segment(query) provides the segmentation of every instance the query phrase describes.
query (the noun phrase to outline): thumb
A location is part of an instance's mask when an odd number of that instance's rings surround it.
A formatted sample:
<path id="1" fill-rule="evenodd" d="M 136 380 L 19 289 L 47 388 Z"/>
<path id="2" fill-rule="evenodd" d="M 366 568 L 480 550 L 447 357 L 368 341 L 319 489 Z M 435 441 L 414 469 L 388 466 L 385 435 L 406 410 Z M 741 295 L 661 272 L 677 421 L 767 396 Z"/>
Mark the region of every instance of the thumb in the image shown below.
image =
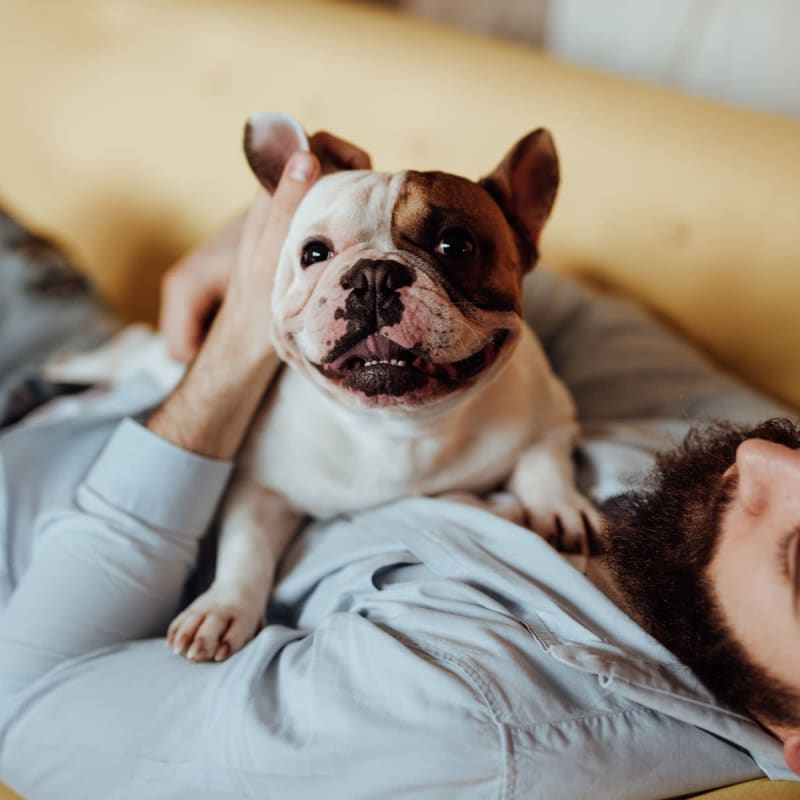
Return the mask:
<path id="1" fill-rule="evenodd" d="M 292 155 L 287 162 L 272 198 L 265 226 L 259 240 L 258 249 L 260 259 L 264 259 L 267 263 L 277 263 L 278 256 L 295 212 L 306 193 L 320 175 L 320 164 L 316 156 L 308 152 L 298 151 Z"/>

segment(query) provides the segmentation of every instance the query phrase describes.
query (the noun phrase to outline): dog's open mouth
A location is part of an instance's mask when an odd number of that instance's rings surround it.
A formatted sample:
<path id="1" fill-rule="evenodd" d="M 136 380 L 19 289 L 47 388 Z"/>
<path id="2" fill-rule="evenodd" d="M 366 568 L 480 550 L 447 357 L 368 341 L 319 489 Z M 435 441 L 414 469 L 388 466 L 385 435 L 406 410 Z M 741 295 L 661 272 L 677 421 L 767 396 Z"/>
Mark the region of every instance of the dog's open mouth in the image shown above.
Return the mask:
<path id="1" fill-rule="evenodd" d="M 340 380 L 343 386 L 352 391 L 362 392 L 369 397 L 380 395 L 401 396 L 424 388 L 433 381 L 455 388 L 458 384 L 473 378 L 491 365 L 508 337 L 509 331 L 504 329 L 496 332 L 481 349 L 460 361 L 440 364 L 432 362 L 412 350 L 404 348 L 381 334 L 371 334 L 331 362 L 316 366 L 326 377 Z"/>

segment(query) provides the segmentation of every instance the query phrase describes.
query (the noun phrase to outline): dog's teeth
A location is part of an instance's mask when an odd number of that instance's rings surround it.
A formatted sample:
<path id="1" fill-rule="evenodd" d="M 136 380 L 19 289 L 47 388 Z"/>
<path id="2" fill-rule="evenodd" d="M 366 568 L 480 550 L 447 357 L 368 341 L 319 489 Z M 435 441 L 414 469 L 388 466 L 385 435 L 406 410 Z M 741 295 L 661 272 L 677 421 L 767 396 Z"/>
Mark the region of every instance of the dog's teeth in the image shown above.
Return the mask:
<path id="1" fill-rule="evenodd" d="M 391 365 L 401 367 L 405 367 L 407 362 L 405 360 L 391 359 L 377 359 L 373 360 L 363 361 L 363 367 L 369 367 L 379 365 Z"/>

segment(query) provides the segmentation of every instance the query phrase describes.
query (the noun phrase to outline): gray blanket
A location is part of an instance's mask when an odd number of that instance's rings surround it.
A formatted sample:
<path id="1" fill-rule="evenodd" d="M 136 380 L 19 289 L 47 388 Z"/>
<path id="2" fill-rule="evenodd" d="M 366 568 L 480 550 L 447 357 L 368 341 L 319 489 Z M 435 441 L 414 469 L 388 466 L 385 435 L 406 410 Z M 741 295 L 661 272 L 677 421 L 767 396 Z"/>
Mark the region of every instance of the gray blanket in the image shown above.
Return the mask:
<path id="1" fill-rule="evenodd" d="M 41 375 L 41 364 L 49 356 L 63 350 L 79 350 L 95 346 L 119 327 L 119 323 L 103 304 L 89 280 L 77 270 L 64 252 L 48 239 L 29 230 L 0 208 L 0 427 L 13 423 L 37 406 L 58 395 L 84 389 L 80 386 L 49 383 Z"/>

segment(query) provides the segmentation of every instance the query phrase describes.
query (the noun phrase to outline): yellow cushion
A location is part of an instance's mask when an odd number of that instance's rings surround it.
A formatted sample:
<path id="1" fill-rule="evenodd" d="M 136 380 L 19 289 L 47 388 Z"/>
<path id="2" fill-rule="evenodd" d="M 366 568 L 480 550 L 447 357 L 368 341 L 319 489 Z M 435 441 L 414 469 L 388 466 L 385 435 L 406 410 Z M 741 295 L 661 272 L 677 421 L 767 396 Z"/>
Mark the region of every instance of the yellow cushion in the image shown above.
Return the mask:
<path id="1" fill-rule="evenodd" d="M 113 304 L 129 317 L 154 318 L 159 273 L 187 247 L 200 240 L 247 203 L 254 185 L 239 149 L 245 115 L 261 109 L 284 109 L 298 116 L 310 130 L 328 128 L 371 149 L 378 169 L 437 168 L 476 177 L 491 168 L 520 135 L 543 124 L 553 130 L 562 158 L 563 184 L 552 223 L 542 243 L 546 263 L 638 297 L 683 330 L 721 362 L 758 385 L 800 408 L 800 326 L 796 322 L 800 283 L 800 127 L 799 123 L 733 109 L 570 67 L 523 48 L 487 40 L 390 13 L 337 2 L 214 0 L 3 0 L 0 45 L 7 74 L 0 83 L 0 108 L 4 108 L 0 169 L 2 198 L 33 224 L 53 231 L 94 275 Z M 800 788 L 763 781 L 723 790 L 714 798 L 796 798 Z M 0 787 L 0 800 L 14 797 Z"/>
<path id="2" fill-rule="evenodd" d="M 705 800 L 797 800 L 800 796 L 800 784 L 778 781 L 772 782 L 765 779 L 743 783 L 696 796 Z"/>
<path id="3" fill-rule="evenodd" d="M 798 800 L 800 796 L 800 785 L 786 782 L 772 782 L 765 779 L 748 782 L 696 796 L 705 800 Z M 0 800 L 21 800 L 19 796 L 0 785 Z"/>
<path id="4" fill-rule="evenodd" d="M 800 286 L 800 124 L 693 99 L 560 64 L 524 48 L 490 41 L 391 13 L 335 2 L 144 0 L 4 0 L 0 47 L 14 74 L 0 82 L 0 105 L 4 110 L 0 191 L 32 221 L 53 228 L 96 275 L 113 303 L 129 315 L 153 318 L 159 273 L 175 257 L 248 202 L 253 183 L 240 153 L 241 124 L 250 111 L 273 107 L 293 112 L 311 129 L 330 128 L 372 149 L 378 168 L 440 168 L 475 176 L 491 167 L 515 139 L 533 127 L 544 124 L 553 130 L 563 158 L 563 187 L 543 249 L 547 263 L 640 297 L 724 363 L 764 388 L 800 407 L 800 325 L 795 324 Z"/>

